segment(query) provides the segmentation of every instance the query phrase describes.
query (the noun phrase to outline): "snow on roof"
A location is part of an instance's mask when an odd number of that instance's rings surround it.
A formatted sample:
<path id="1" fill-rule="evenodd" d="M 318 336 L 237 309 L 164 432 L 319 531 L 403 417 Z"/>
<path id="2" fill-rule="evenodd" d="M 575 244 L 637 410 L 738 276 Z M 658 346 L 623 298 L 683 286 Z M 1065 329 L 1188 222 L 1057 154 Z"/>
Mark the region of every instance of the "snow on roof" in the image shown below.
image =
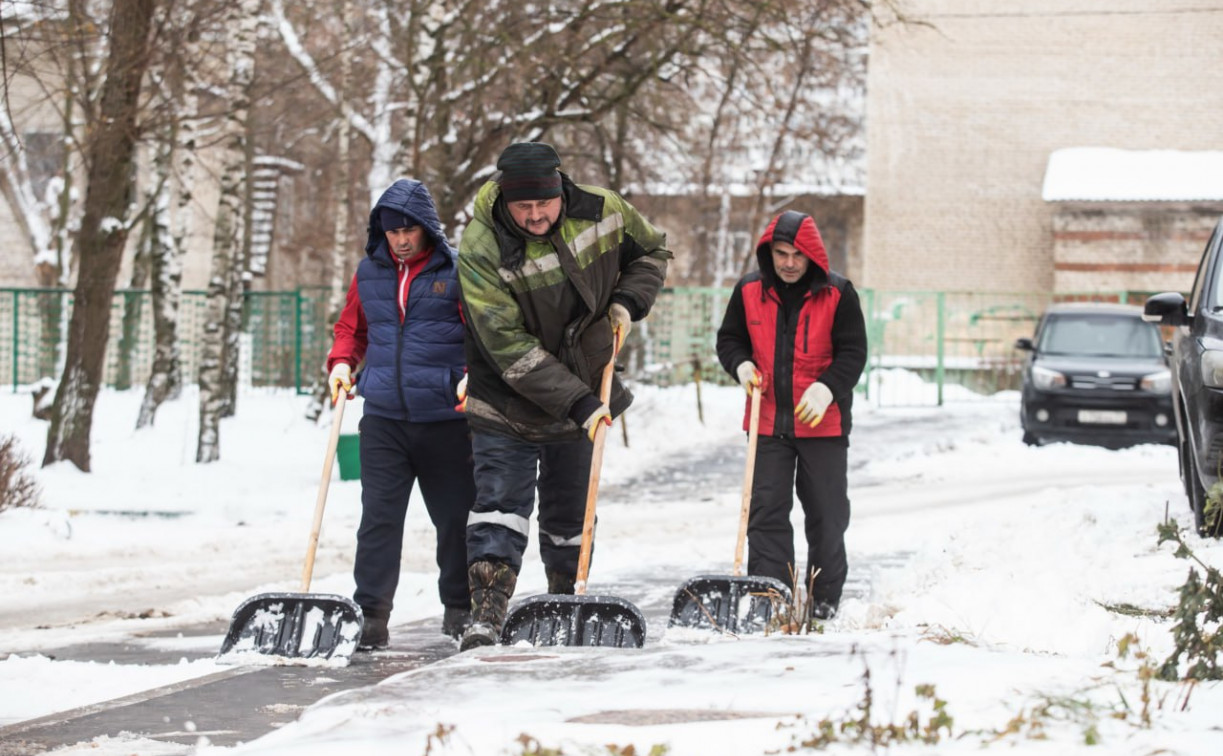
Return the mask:
<path id="1" fill-rule="evenodd" d="M 1051 153 L 1047 164 L 1042 193 L 1044 201 L 1216 201 L 1223 200 L 1223 151 L 1131 150 L 1097 147 L 1078 147 L 1057 150 Z"/>

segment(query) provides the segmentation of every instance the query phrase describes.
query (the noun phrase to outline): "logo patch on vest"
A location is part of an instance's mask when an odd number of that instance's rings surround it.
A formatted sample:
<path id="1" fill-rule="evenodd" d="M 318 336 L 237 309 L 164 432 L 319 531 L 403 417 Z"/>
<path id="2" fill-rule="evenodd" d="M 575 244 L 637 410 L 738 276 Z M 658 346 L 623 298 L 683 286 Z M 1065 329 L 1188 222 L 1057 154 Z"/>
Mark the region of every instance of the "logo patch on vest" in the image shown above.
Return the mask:
<path id="1" fill-rule="evenodd" d="M 435 281 L 432 285 L 432 290 L 434 294 L 442 295 L 446 293 L 447 289 L 447 282 L 443 281 Z"/>

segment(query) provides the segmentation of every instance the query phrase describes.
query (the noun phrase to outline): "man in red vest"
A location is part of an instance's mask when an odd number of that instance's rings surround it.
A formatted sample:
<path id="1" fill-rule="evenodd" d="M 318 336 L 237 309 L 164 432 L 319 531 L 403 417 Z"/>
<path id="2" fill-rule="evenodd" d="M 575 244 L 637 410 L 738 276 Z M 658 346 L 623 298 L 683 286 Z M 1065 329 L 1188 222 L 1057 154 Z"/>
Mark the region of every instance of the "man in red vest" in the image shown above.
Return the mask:
<path id="1" fill-rule="evenodd" d="M 865 366 L 867 347 L 865 324 L 858 296 L 850 280 L 830 270 L 827 254 L 815 222 L 809 215 L 789 210 L 772 219 L 755 248 L 760 268 L 737 282 L 716 339 L 719 362 L 750 393 L 755 385 L 761 388 L 761 411 L 748 528 L 748 573 L 753 575 L 773 577 L 809 591 L 807 607 L 813 620 L 830 620 L 836 613 L 848 569 L 844 539 L 850 516 L 847 488 L 847 451 L 854 389 Z M 806 571 L 798 573 L 790 517 L 795 489 L 803 509 L 808 550 Z"/>

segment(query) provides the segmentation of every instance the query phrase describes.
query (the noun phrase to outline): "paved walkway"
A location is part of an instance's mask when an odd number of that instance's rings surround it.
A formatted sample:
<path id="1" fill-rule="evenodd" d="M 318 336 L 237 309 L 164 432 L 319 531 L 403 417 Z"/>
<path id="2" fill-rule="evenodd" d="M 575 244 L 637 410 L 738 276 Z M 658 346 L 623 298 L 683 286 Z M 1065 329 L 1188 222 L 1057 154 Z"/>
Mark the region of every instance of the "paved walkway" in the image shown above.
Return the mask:
<path id="1" fill-rule="evenodd" d="M 393 628 L 394 649 L 372 654 L 356 654 L 346 668 L 297 666 L 237 666 L 214 674 L 118 699 L 0 728 L 0 756 L 26 756 L 106 735 L 116 737 L 123 733 L 135 733 L 156 740 L 194 746 L 204 736 L 214 745 L 231 746 L 257 738 L 296 718 L 303 709 L 334 692 L 371 685 L 400 672 L 418 668 L 457 652 L 457 644 L 440 633 L 437 619 L 433 618 Z M 93 644 L 56 649 L 56 659 L 113 660 L 117 663 L 170 664 L 194 656 L 180 650 L 159 652 L 134 644 Z M 183 630 L 182 635 L 222 635 L 225 628 L 212 626 Z"/>
<path id="2" fill-rule="evenodd" d="M 398 673 L 419 668 L 457 652 L 457 644 L 440 634 L 437 617 L 392 627 L 392 649 L 374 654 L 356 654 L 347 668 L 294 666 L 240 667 L 169 686 L 0 728 L 0 756 L 27 756 L 99 737 L 132 733 L 168 743 L 195 745 L 202 736 L 217 746 L 231 746 L 257 738 L 297 718 L 302 710 L 334 692 L 369 686 Z M 743 448 L 738 443 L 697 455 L 676 457 L 666 468 L 650 470 L 639 479 L 617 486 L 606 486 L 600 499 L 630 503 L 670 500 L 697 500 L 713 491 L 738 490 L 742 480 Z M 656 573 L 598 586 L 598 593 L 632 598 L 647 620 L 647 645 L 664 635 L 675 589 L 690 575 Z M 212 655 L 204 651 L 160 650 L 135 638 L 129 642 L 73 646 L 54 650 L 55 659 L 141 664 L 171 664 Z M 917 441 L 924 434 L 920 422 L 890 424 L 856 433 L 851 460 L 851 487 L 872 484 L 855 471 L 879 436 L 912 434 Z M 869 577 L 876 568 L 901 566 L 907 555 L 898 554 L 852 564 L 844 596 L 866 597 L 870 590 Z M 227 628 L 214 624 L 171 631 L 174 636 L 221 636 Z"/>

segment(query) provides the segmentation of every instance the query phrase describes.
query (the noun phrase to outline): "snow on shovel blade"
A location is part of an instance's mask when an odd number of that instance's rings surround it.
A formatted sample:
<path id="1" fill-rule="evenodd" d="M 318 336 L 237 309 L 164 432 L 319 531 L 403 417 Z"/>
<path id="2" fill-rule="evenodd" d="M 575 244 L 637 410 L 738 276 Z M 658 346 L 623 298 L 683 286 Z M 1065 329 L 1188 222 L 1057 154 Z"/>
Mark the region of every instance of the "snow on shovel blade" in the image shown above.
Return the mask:
<path id="1" fill-rule="evenodd" d="M 690 579 L 679 588 L 675 595 L 669 626 L 696 628 L 710 628 L 737 634 L 761 633 L 768 627 L 777 607 L 791 603 L 791 591 L 784 583 L 774 578 L 757 576 L 701 575 Z"/>
<path id="2" fill-rule="evenodd" d="M 348 597 L 327 594 L 287 593 L 265 593 L 248 598 L 235 611 L 217 659 L 223 661 L 246 654 L 273 656 L 291 659 L 347 659 L 357 647 L 363 625 L 362 609 Z"/>
<path id="3" fill-rule="evenodd" d="M 632 603 L 616 597 L 605 596 L 554 594 L 544 594 L 526 598 L 511 610 L 501 631 L 501 644 L 512 645 L 525 640 L 533 646 L 592 646 L 638 648 L 643 647 L 646 631 L 646 625 L 643 615 Z"/>

